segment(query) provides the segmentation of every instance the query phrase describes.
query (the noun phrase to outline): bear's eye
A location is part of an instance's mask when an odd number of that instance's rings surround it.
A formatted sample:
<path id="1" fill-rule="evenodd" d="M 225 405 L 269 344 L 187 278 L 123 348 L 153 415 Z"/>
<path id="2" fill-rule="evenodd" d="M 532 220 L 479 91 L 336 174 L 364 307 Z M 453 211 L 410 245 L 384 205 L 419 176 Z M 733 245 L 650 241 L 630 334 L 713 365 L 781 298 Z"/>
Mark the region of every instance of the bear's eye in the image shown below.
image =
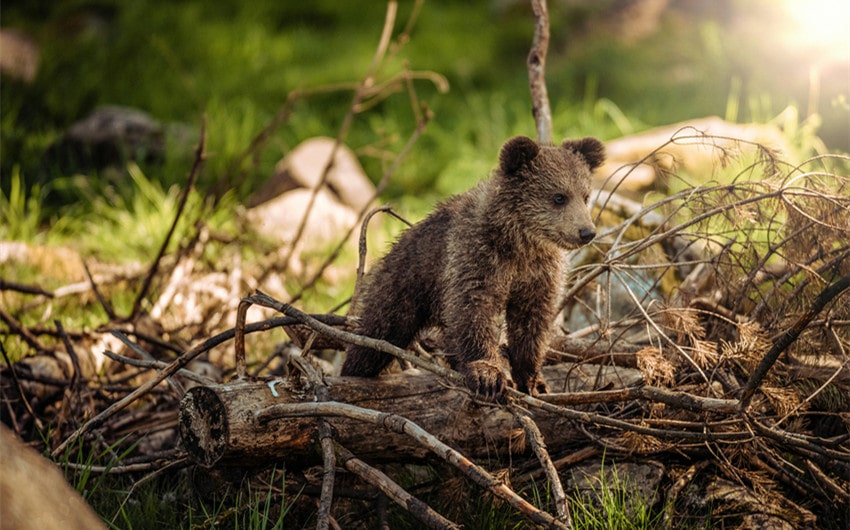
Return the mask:
<path id="1" fill-rule="evenodd" d="M 553 200 L 554 204 L 559 205 L 564 205 L 568 202 L 568 198 L 565 194 L 557 193 L 553 195 Z"/>

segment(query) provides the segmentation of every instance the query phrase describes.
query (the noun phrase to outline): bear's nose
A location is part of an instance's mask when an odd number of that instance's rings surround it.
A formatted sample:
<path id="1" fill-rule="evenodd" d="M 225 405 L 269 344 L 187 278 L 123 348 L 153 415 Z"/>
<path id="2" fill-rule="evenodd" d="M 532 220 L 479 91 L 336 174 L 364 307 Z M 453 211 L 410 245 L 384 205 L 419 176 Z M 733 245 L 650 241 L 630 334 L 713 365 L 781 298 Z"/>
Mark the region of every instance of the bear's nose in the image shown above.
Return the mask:
<path id="1" fill-rule="evenodd" d="M 579 236 L 582 244 L 586 244 L 593 240 L 596 234 L 594 230 L 590 228 L 581 228 L 579 231 Z"/>

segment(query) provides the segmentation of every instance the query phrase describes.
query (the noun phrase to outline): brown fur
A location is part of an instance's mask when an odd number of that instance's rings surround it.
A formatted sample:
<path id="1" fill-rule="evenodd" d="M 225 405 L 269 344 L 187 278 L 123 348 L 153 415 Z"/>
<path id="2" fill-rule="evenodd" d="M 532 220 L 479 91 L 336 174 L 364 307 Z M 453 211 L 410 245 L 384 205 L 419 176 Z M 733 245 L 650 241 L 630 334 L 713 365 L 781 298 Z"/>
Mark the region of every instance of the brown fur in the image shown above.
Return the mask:
<path id="1" fill-rule="evenodd" d="M 566 141 L 561 146 L 542 146 L 527 137 L 516 137 L 507 142 L 500 152 L 500 164 L 494 175 L 474 188 L 439 205 L 426 219 L 409 229 L 367 277 L 360 302 L 361 312 L 357 332 L 406 348 L 420 330 L 432 324 L 444 327 L 445 349 L 454 368 L 463 374 L 470 389 L 488 398 L 500 397 L 509 382 L 500 368 L 499 340 L 502 318 L 506 321 L 508 342 L 505 348 L 515 385 L 521 391 L 535 393 L 547 390 L 539 375 L 560 292 L 564 250 L 577 248 L 590 242 L 596 234 L 587 205 L 592 171 L 604 161 L 604 146 L 594 138 Z M 392 356 L 355 345 L 349 347 L 341 374 L 352 376 L 375 376 L 392 361 Z"/>

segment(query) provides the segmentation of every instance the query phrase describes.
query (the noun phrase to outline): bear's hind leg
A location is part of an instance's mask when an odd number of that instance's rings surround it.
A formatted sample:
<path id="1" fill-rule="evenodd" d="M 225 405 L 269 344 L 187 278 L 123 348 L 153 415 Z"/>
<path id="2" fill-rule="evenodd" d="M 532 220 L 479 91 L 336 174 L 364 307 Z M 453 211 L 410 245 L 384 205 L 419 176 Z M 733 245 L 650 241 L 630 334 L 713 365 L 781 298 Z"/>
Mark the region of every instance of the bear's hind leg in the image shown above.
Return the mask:
<path id="1" fill-rule="evenodd" d="M 407 348 L 418 332 L 425 324 L 425 315 L 412 304 L 395 303 L 392 311 L 382 308 L 367 308 L 356 331 L 358 335 L 384 340 L 402 349 Z M 393 361 L 394 357 L 389 354 L 366 347 L 351 344 L 346 351 L 346 356 L 341 372 L 342 376 L 374 377 Z"/>

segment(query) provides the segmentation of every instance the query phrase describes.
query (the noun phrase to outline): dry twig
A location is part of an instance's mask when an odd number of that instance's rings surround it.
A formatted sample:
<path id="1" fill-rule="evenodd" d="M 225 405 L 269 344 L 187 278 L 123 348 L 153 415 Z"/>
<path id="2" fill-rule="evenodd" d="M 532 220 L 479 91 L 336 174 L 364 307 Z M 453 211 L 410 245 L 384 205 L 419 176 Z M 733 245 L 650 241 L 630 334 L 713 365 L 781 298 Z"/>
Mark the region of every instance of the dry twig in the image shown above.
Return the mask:
<path id="1" fill-rule="evenodd" d="M 525 413 L 519 410 L 515 410 L 515 416 L 523 427 L 527 438 L 545 473 L 550 485 L 554 503 L 556 508 L 557 518 L 567 528 L 573 527 L 568 500 L 564 491 L 560 478 L 548 452 L 541 432 L 532 419 Z"/>
<path id="2" fill-rule="evenodd" d="M 531 0 L 535 18 L 535 30 L 532 47 L 527 59 L 527 63 L 532 104 L 532 110 L 537 130 L 538 141 L 545 144 L 552 143 L 553 137 L 552 117 L 545 80 L 545 69 L 550 33 L 548 11 L 546 0 Z"/>
<path id="3" fill-rule="evenodd" d="M 173 222 L 155 258 L 143 280 L 142 285 L 133 304 L 128 320 L 133 320 L 140 314 L 142 302 L 146 296 L 169 244 L 184 210 L 198 174 L 205 159 L 205 134 L 206 124 L 204 118 L 201 125 L 199 142 L 195 154 L 195 158 L 179 201 Z"/>

